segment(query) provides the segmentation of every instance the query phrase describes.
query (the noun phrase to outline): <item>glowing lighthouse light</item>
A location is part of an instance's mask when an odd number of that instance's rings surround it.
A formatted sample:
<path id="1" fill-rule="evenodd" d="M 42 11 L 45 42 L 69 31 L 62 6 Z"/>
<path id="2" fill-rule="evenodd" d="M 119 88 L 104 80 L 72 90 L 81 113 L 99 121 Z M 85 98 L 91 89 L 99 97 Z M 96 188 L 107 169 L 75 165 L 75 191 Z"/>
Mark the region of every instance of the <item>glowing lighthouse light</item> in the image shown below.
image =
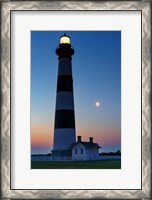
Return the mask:
<path id="1" fill-rule="evenodd" d="M 65 34 L 64 35 L 60 37 L 60 44 L 70 44 L 70 37 Z"/>

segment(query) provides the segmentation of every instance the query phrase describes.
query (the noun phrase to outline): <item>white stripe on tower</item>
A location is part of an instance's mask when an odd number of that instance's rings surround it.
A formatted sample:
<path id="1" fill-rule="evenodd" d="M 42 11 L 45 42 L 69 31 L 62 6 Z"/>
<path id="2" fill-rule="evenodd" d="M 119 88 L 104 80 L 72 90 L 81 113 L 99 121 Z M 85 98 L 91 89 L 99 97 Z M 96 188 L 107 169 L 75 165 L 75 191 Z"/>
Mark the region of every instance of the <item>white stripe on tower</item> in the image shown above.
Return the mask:
<path id="1" fill-rule="evenodd" d="M 72 68 L 71 60 L 73 59 L 71 58 L 74 53 L 74 50 L 72 49 L 70 44 L 64 43 L 66 44 L 60 44 L 56 51 L 56 53 L 59 57 L 58 72 L 57 89 L 56 104 L 55 121 L 54 138 L 53 150 L 69 150 L 70 145 L 75 142 L 76 142 L 75 123 L 74 105 L 73 90 Z"/>
<path id="2" fill-rule="evenodd" d="M 54 133 L 56 140 L 55 138 L 54 143 L 55 149 L 60 150 L 64 149 L 68 149 L 69 147 L 69 142 L 70 144 L 73 139 L 73 135 L 75 135 L 75 129 L 71 128 L 73 129 L 67 128 L 68 129 L 64 128 L 62 129 L 55 129 Z M 65 139 L 66 137 L 66 141 Z M 63 142 L 64 140 L 64 144 Z"/>

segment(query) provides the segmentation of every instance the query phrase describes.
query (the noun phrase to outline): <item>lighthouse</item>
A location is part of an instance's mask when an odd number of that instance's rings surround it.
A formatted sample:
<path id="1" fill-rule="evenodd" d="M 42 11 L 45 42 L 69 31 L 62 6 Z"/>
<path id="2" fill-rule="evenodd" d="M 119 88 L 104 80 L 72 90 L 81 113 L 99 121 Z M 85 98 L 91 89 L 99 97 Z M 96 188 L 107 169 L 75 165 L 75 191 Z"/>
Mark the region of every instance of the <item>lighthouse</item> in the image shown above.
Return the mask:
<path id="1" fill-rule="evenodd" d="M 74 50 L 71 46 L 70 42 L 71 38 L 68 35 L 64 34 L 64 35 L 60 37 L 60 43 L 56 50 L 56 54 L 58 55 L 58 74 L 57 81 L 56 102 L 55 114 L 54 131 L 54 135 L 53 148 L 52 155 L 55 157 L 61 157 L 70 156 L 70 152 L 69 148 L 71 144 L 76 142 L 75 120 L 74 103 L 73 88 L 72 67 L 72 55 L 74 55 Z"/>

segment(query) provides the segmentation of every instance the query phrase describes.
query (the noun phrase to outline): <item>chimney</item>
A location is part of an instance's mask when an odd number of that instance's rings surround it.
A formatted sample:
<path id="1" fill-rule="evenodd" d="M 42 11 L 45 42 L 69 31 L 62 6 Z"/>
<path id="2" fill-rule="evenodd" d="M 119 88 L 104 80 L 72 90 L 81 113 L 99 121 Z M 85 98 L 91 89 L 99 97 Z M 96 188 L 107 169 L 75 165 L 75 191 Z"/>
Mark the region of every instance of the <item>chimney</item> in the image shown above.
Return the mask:
<path id="1" fill-rule="evenodd" d="M 89 137 L 89 142 L 93 143 L 93 137 Z"/>
<path id="2" fill-rule="evenodd" d="M 81 142 L 81 136 L 77 136 L 77 141 L 80 142 Z"/>

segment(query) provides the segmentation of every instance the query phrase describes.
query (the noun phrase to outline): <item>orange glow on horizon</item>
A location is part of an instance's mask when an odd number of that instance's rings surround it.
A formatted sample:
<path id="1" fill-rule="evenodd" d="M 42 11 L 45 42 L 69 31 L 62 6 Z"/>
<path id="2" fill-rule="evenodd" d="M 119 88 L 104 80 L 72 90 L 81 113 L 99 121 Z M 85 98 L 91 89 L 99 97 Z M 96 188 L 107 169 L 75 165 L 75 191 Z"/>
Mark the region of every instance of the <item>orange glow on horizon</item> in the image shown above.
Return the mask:
<path id="1" fill-rule="evenodd" d="M 52 140 L 53 140 L 51 132 L 51 128 L 48 126 L 42 125 L 38 124 L 40 125 L 33 125 L 31 128 L 31 142 L 32 146 L 43 146 L 48 147 L 52 146 L 52 142 L 53 144 Z"/>
<path id="2" fill-rule="evenodd" d="M 82 137 L 82 141 L 89 141 L 89 137 L 93 137 L 94 142 L 105 145 L 109 144 L 110 145 L 115 145 L 121 143 L 121 137 L 120 130 L 119 130 L 115 128 L 113 128 L 113 129 L 109 127 L 109 129 L 105 128 L 100 129 L 100 130 L 97 128 L 93 129 L 93 127 L 91 130 L 87 128 L 79 128 L 81 127 L 77 128 L 76 133 L 77 135 L 81 135 Z"/>
<path id="3" fill-rule="evenodd" d="M 79 135 L 83 136 L 82 137 L 82 141 L 89 141 L 89 137 L 93 137 L 94 142 L 95 142 L 101 145 L 113 145 L 120 144 L 121 142 L 121 135 L 120 132 L 122 131 L 115 127 L 106 126 L 98 127 L 93 127 L 85 126 L 83 123 L 83 126 L 77 126 L 76 131 L 76 136 Z M 33 124 L 31 128 L 31 142 L 32 146 L 39 147 L 52 147 L 53 145 L 53 138 L 54 128 L 49 125 L 45 124 L 37 124 L 39 125 Z"/>

